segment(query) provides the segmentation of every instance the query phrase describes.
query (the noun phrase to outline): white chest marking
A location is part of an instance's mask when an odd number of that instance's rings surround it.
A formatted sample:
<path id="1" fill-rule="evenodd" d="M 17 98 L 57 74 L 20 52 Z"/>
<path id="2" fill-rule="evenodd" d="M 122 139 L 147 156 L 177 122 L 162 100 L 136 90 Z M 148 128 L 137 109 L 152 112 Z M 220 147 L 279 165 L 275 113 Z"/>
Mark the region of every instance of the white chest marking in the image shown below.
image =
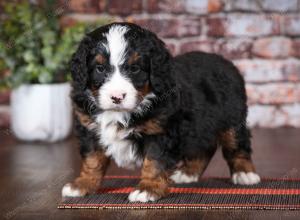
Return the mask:
<path id="1" fill-rule="evenodd" d="M 126 124 L 126 117 L 128 117 L 128 113 L 107 111 L 97 117 L 97 120 L 100 125 L 100 143 L 106 148 L 105 154 L 113 158 L 118 166 L 128 168 L 133 168 L 142 164 L 142 159 L 138 158 L 134 148 L 134 143 L 125 138 L 133 131 L 129 129 L 125 129 L 119 130 L 118 123 Z"/>

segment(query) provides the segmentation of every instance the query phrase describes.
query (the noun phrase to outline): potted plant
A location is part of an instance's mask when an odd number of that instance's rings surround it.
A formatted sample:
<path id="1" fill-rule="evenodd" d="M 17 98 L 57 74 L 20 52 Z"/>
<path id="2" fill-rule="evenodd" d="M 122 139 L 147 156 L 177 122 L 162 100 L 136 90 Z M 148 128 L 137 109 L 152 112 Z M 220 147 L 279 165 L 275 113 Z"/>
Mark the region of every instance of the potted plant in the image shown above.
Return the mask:
<path id="1" fill-rule="evenodd" d="M 61 28 L 59 24 L 59 16 L 49 13 L 53 8 L 53 4 L 43 7 L 31 4 L 26 1 L 19 3 L 9 3 L 4 6 L 4 15 L 0 22 L 0 68 L 5 69 L 9 69 L 5 73 L 0 82 L 1 88 L 11 88 L 11 125 L 13 133 L 20 139 L 30 141 L 35 140 L 52 141 L 57 141 L 67 137 L 71 130 L 72 124 L 72 119 L 71 102 L 69 97 L 70 87 L 69 81 L 70 76 L 68 63 L 79 42 L 85 33 L 91 29 L 95 24 L 90 25 L 82 23 L 78 23 L 70 27 Z M 100 20 L 97 25 L 101 24 Z"/>

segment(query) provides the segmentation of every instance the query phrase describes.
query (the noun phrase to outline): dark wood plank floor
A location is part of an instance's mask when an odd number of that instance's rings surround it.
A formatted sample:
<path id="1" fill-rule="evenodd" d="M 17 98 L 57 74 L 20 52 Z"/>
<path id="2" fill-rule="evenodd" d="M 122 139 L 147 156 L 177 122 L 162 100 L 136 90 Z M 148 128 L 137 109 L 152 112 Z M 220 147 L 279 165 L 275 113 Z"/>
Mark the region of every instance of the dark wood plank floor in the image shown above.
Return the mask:
<path id="1" fill-rule="evenodd" d="M 24 143 L 16 141 L 8 132 L 2 130 L 0 136 L 0 219 L 40 219 L 44 220 L 49 219 L 103 219 L 107 220 L 112 219 L 116 220 L 139 219 L 228 219 L 232 220 L 237 219 L 300 219 L 300 212 L 296 211 L 278 211 L 206 210 L 110 210 L 59 210 L 55 207 L 60 200 L 60 192 L 63 185 L 74 177 L 79 171 L 80 160 L 74 138 L 55 144 L 35 143 Z M 253 139 L 254 159 L 258 173 L 265 177 L 300 177 L 300 129 L 278 129 L 274 130 L 262 129 L 255 129 L 253 132 Z M 228 169 L 219 152 L 218 152 L 205 173 L 206 176 L 229 176 Z M 109 170 L 108 174 L 137 175 L 139 171 L 128 171 L 123 169 L 119 169 L 112 165 Z"/>

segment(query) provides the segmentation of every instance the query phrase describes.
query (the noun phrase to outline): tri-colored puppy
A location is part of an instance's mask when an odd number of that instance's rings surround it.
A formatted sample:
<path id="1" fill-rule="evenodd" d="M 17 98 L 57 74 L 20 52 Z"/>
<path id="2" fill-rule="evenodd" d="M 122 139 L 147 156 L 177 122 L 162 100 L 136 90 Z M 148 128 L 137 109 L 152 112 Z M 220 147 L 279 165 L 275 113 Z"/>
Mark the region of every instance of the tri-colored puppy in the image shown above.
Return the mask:
<path id="1" fill-rule="evenodd" d="M 142 166 L 141 181 L 137 187 L 129 196 L 129 200 L 133 202 L 139 201 L 144 202 L 157 200 L 168 193 L 169 182 L 182 183 L 197 181 L 207 166 L 218 146 L 222 147 L 224 157 L 228 163 L 234 184 L 257 184 L 261 178 L 256 174 L 251 158 L 250 133 L 246 126 L 247 108 L 244 81 L 238 70 L 232 63 L 217 55 L 200 52 L 194 52 L 172 57 L 162 41 L 155 34 L 136 25 L 127 23 L 114 23 L 99 28 L 87 35 L 82 41 L 71 62 L 73 85 L 72 97 L 74 105 L 77 123 L 76 128 L 80 141 L 81 153 L 83 161 L 80 175 L 71 183 L 64 185 L 62 192 L 62 196 L 82 196 L 95 192 L 100 186 L 110 159 L 114 160 L 119 167 L 130 168 L 137 166 Z"/>

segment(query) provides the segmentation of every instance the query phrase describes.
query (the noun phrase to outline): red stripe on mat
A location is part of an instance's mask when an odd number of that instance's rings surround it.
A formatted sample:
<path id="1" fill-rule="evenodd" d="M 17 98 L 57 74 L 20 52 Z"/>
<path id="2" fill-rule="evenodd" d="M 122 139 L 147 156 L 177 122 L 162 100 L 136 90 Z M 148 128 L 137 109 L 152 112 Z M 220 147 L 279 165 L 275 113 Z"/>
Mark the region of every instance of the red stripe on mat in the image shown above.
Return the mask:
<path id="1" fill-rule="evenodd" d="M 140 176 L 124 176 L 112 175 L 110 175 L 108 176 L 103 177 L 106 179 L 140 179 Z M 262 178 L 262 180 L 273 181 L 300 181 L 300 178 Z M 227 177 L 202 177 L 199 179 L 230 179 Z"/>
<path id="2" fill-rule="evenodd" d="M 212 188 L 177 188 L 171 187 L 169 188 L 171 193 L 184 193 L 205 194 L 226 194 L 253 195 L 300 195 L 300 189 L 281 189 L 259 188 L 255 189 L 243 188 L 216 188 L 218 189 Z M 122 188 L 104 188 L 99 190 L 98 193 L 129 193 L 131 192 L 136 188 L 132 187 L 126 187 Z"/>
<path id="3" fill-rule="evenodd" d="M 143 204 L 145 203 L 132 203 L 130 204 L 62 204 L 59 206 L 72 207 L 100 207 L 138 207 L 136 206 L 143 207 L 260 207 L 289 208 L 300 208 L 300 204 L 298 205 L 285 205 L 275 204 L 277 205 L 269 204 L 158 204 L 152 203 L 154 204 L 149 203 Z"/>

